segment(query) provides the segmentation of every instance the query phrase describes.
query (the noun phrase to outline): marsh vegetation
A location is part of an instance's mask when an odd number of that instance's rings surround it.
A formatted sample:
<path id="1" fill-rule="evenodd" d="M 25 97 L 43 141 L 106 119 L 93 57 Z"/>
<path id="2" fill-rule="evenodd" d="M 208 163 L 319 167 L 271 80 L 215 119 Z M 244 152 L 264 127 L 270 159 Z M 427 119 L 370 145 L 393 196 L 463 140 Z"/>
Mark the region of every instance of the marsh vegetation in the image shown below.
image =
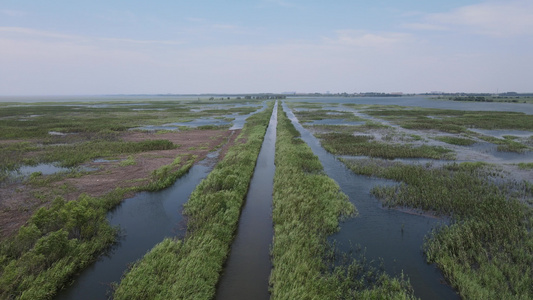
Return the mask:
<path id="1" fill-rule="evenodd" d="M 227 126 L 210 126 L 206 128 L 186 128 L 173 132 L 145 132 L 127 130 L 142 125 L 164 124 L 168 122 L 193 120 L 205 116 L 214 117 L 219 116 L 247 114 L 259 110 L 261 103 L 244 105 L 240 103 L 230 104 L 214 112 L 195 111 L 199 103 L 191 104 L 176 102 L 134 103 L 99 103 L 3 104 L 0 110 L 3 129 L 0 137 L 1 165 L 2 221 L 0 228 L 2 232 L 2 245 L 0 249 L 0 298 L 48 299 L 72 279 L 74 275 L 89 265 L 117 241 L 117 229 L 110 226 L 106 218 L 107 213 L 129 195 L 141 191 L 156 191 L 167 187 L 188 171 L 195 162 L 203 158 L 210 152 L 233 140 Z M 39 166 L 45 163 L 62 167 L 69 171 L 47 174 L 38 171 L 23 177 L 14 175 L 21 167 L 35 165 Z"/>
<path id="2" fill-rule="evenodd" d="M 530 140 L 533 133 L 533 117 L 522 113 L 474 111 L 462 111 L 390 106 L 352 105 L 344 103 L 343 107 L 367 116 L 370 121 L 400 127 L 362 130 L 360 126 L 307 126 L 321 141 L 323 147 L 334 154 L 355 155 L 357 159 L 343 158 L 343 162 L 356 174 L 392 179 L 400 184 L 374 187 L 370 192 L 387 207 L 451 218 L 451 224 L 441 226 L 428 233 L 424 246 L 424 253 L 428 262 L 437 264 L 453 287 L 466 299 L 525 299 L 533 297 L 533 237 L 531 233 L 533 185 L 527 178 L 516 177 L 513 171 L 518 167 L 524 170 L 529 170 L 531 151 Z M 411 153 L 413 158 L 448 158 L 444 154 L 465 157 L 465 153 L 471 153 L 468 157 L 475 157 L 476 149 L 468 147 L 481 143 L 494 144 L 497 152 L 515 152 L 523 155 L 524 162 L 517 164 L 495 164 L 496 159 L 485 161 L 475 159 L 471 162 L 439 164 L 408 164 L 381 159 L 408 157 L 404 153 Z M 398 135 L 420 136 L 416 148 L 404 143 L 398 144 Z M 491 130 L 521 130 L 520 135 L 489 135 Z M 442 156 L 428 155 L 427 151 L 416 152 L 411 149 L 442 149 Z M 382 143 L 379 147 L 373 148 L 366 146 L 377 139 Z M 387 140 L 387 134 L 397 136 Z M 482 153 L 480 157 L 487 158 L 487 153 Z M 391 150 L 406 149 L 399 153 Z M 474 129 L 486 129 L 481 132 Z"/>
<path id="3" fill-rule="evenodd" d="M 80 103 L 0 103 L 0 240 L 0 299 L 49 299 L 116 243 L 119 231 L 108 223 L 107 214 L 129 196 L 140 191 L 157 191 L 170 186 L 211 151 L 221 148 L 221 159 L 207 178 L 198 185 L 184 206 L 186 232 L 184 236 L 165 238 L 131 266 L 114 288 L 114 299 L 164 298 L 169 299 L 212 299 L 237 229 L 239 218 L 274 104 L 242 99 L 224 101 L 161 101 Z M 355 174 L 391 180 L 396 184 L 377 185 L 368 192 L 387 208 L 448 221 L 428 232 L 423 247 L 424 259 L 440 268 L 449 284 L 465 299 L 528 299 L 533 297 L 533 243 L 532 232 L 533 178 L 532 174 L 533 115 L 518 112 L 478 111 L 347 103 L 301 103 L 287 101 L 303 125 L 319 139 L 324 149 L 342 158 L 343 163 Z M 273 267 L 268 284 L 272 299 L 316 298 L 321 299 L 381 298 L 410 299 L 416 296 L 408 273 L 393 274 L 367 260 L 364 255 L 351 255 L 333 246 L 328 238 L 342 227 L 342 221 L 356 217 L 357 211 L 337 183 L 327 176 L 321 163 L 283 111 L 278 109 L 278 118 L 272 215 L 274 236 L 271 252 Z M 242 130 L 230 127 L 248 118 Z M 57 171 L 44 172 L 38 167 L 51 166 Z M 33 165 L 35 170 L 25 174 L 20 170 Z"/>
<path id="4" fill-rule="evenodd" d="M 356 260 L 346 259 L 342 265 L 334 259 L 335 253 L 328 244 L 326 237 L 338 229 L 340 218 L 356 215 L 356 208 L 348 201 L 347 197 L 333 180 L 324 174 L 322 165 L 307 144 L 299 138 L 300 134 L 294 127 L 283 111 L 278 112 L 278 135 L 276 149 L 276 171 L 274 179 L 273 218 L 275 239 L 272 250 L 273 268 L 270 280 L 272 299 L 302 299 L 313 298 L 322 299 L 385 298 L 408 299 L 413 298 L 409 283 L 403 278 L 392 278 L 382 272 L 373 269 L 362 259 Z"/>

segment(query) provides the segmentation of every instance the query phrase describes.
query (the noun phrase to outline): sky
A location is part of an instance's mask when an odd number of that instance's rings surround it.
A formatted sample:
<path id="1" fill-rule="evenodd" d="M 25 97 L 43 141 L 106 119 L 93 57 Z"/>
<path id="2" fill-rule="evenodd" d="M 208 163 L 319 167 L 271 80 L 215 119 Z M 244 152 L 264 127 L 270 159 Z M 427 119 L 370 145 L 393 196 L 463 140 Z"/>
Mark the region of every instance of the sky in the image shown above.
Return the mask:
<path id="1" fill-rule="evenodd" d="M 250 93 L 270 92 L 331 93 L 389 92 L 422 93 L 434 91 L 451 92 L 533 92 L 533 0 L 364 0 L 259 0 L 179 1 L 95 0 L 89 1 L 43 0 L 0 0 L 0 95 L 53 95 Z"/>

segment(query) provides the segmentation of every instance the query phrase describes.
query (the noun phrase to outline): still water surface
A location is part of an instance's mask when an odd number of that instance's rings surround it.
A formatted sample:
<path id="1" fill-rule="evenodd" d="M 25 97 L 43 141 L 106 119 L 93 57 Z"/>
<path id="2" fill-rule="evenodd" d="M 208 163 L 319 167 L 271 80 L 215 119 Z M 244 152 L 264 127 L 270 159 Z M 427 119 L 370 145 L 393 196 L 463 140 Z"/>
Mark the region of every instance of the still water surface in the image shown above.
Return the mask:
<path id="1" fill-rule="evenodd" d="M 275 169 L 274 165 L 277 121 L 277 103 L 271 117 L 257 161 L 244 206 L 240 218 L 237 233 L 217 289 L 216 299 L 224 300 L 243 299 L 269 299 L 270 295 L 268 291 L 270 273 L 272 266 L 270 259 L 270 246 L 273 237 L 272 210 L 272 202 L 273 180 Z"/>
<path id="2" fill-rule="evenodd" d="M 182 206 L 188 199 L 190 194 L 201 180 L 207 176 L 214 166 L 216 156 L 212 154 L 208 158 L 192 167 L 187 174 L 180 178 L 169 188 L 156 192 L 142 192 L 131 198 L 123 201 L 118 207 L 108 214 L 108 219 L 112 226 L 119 226 L 123 235 L 119 242 L 108 255 L 103 257 L 82 272 L 73 284 L 59 293 L 56 299 L 105 299 L 111 294 L 110 283 L 119 282 L 123 273 L 127 270 L 128 265 L 143 257 L 147 252 L 166 237 L 178 236 L 183 237 L 186 228 L 181 211 Z"/>

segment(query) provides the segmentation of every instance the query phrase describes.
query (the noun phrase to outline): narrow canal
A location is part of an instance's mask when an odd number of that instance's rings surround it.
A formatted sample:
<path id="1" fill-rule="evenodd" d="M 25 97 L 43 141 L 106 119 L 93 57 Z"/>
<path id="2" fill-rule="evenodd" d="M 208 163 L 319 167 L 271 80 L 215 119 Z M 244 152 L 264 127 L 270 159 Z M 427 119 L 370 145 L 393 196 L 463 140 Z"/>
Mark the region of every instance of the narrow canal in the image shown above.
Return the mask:
<path id="1" fill-rule="evenodd" d="M 60 292 L 56 298 L 61 300 L 70 299 L 82 300 L 87 299 L 107 299 L 111 294 L 111 283 L 120 281 L 121 277 L 130 264 L 141 258 L 158 243 L 166 237 L 173 236 L 183 236 L 186 229 L 181 212 L 182 205 L 188 200 L 189 196 L 201 180 L 205 178 L 213 168 L 219 153 L 214 151 L 205 159 L 192 167 L 189 172 L 179 179 L 169 188 L 156 192 L 142 192 L 131 198 L 123 201 L 121 205 L 108 214 L 108 219 L 112 226 L 120 226 L 122 237 L 110 253 L 103 257 L 81 273 L 73 284 Z"/>
<path id="2" fill-rule="evenodd" d="M 289 118 L 300 133 L 302 138 L 319 158 L 327 175 L 336 181 L 344 193 L 348 195 L 351 201 L 357 208 L 359 215 L 340 224 L 340 231 L 330 238 L 337 241 L 337 245 L 341 251 L 349 252 L 354 245 L 360 245 L 363 252 L 368 260 L 378 261 L 383 258 L 385 271 L 389 274 L 398 276 L 403 273 L 409 278 L 416 296 L 422 299 L 460 299 L 455 291 L 449 286 L 443 283 L 444 279 L 441 273 L 436 266 L 427 264 L 421 248 L 424 240 L 424 236 L 443 221 L 435 218 L 404 213 L 396 210 L 382 208 L 378 200 L 371 196 L 370 191 L 373 186 L 385 184 L 396 184 L 392 181 L 354 174 L 332 155 L 322 148 L 319 141 L 307 130 L 302 126 L 289 108 L 283 103 L 283 108 Z"/>
<path id="3" fill-rule="evenodd" d="M 247 195 L 246 201 L 240 217 L 238 230 L 228 259 L 217 289 L 216 299 L 269 299 L 269 277 L 272 266 L 270 259 L 270 246 L 273 237 L 272 212 L 272 202 L 273 180 L 275 169 L 274 165 L 277 121 L 277 109 L 278 105 L 276 102 L 257 161 L 254 172 Z"/>

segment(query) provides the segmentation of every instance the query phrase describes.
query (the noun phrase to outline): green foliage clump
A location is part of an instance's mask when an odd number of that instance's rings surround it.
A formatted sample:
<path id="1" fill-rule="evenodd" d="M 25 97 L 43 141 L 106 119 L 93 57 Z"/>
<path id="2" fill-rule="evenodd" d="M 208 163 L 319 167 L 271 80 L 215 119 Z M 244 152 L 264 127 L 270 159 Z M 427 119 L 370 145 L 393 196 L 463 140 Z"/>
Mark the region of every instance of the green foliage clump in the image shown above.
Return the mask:
<path id="1" fill-rule="evenodd" d="M 124 160 L 119 163 L 119 166 L 123 167 L 127 166 L 131 166 L 136 164 L 136 162 L 135 158 L 131 155 Z"/>
<path id="2" fill-rule="evenodd" d="M 109 208 L 116 205 L 122 198 L 125 191 L 117 190 L 101 198 L 92 198 L 83 194 L 77 201 L 66 202 L 61 198 L 57 198 L 49 208 L 40 208 L 31 218 L 26 225 L 20 228 L 18 234 L 2 243 L 0 250 L 0 299 L 49 299 L 77 272 L 87 266 L 115 240 L 116 230 L 108 224 L 105 217 Z"/>
<path id="3" fill-rule="evenodd" d="M 222 161 L 218 163 L 213 171 L 196 187 L 183 211 L 188 216 L 187 233 L 185 240 L 167 239 L 155 247 L 128 272 L 116 288 L 113 299 L 143 299 L 148 298 L 171 299 L 213 299 L 216 286 L 226 258 L 229 252 L 238 222 L 242 205 L 244 201 L 273 108 L 273 104 L 269 102 L 269 109 L 249 117 L 241 133 Z"/>
<path id="4" fill-rule="evenodd" d="M 191 168 L 194 163 L 196 156 L 191 157 L 180 167 L 182 161 L 182 157 L 178 156 L 172 163 L 168 165 L 163 166 L 153 171 L 151 175 L 150 181 L 147 185 L 142 188 L 143 190 L 152 191 L 160 190 L 168 187 L 173 184 L 176 180 L 185 174 Z"/>

